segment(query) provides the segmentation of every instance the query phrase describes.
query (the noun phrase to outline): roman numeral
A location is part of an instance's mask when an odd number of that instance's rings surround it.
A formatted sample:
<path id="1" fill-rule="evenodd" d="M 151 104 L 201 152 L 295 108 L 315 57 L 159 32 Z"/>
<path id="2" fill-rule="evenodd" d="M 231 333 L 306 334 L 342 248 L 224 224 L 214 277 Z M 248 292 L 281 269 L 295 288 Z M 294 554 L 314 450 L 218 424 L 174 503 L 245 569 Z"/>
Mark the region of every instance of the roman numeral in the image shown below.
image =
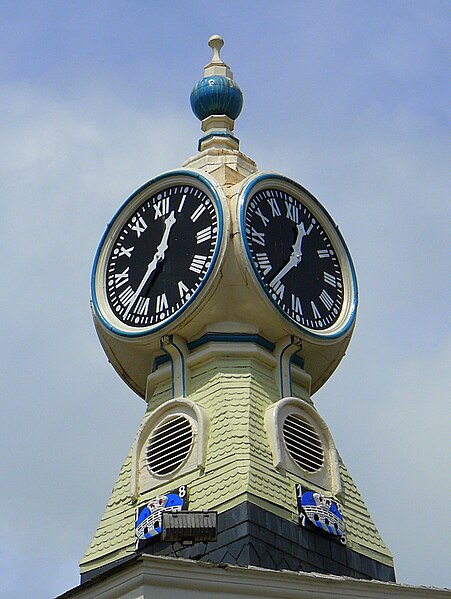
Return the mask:
<path id="1" fill-rule="evenodd" d="M 133 246 L 129 248 L 125 248 L 124 246 L 120 246 L 122 247 L 119 249 L 118 257 L 124 256 L 125 255 L 129 258 L 131 258 L 132 251 L 134 250 L 134 246 Z"/>
<path id="2" fill-rule="evenodd" d="M 334 287 L 336 287 L 336 277 L 327 272 L 324 272 L 324 281 L 328 284 Z"/>
<path id="3" fill-rule="evenodd" d="M 155 210 L 154 220 L 165 215 L 169 212 L 169 202 L 170 198 L 166 197 L 159 200 L 155 203 L 153 204 L 154 212 Z"/>
<path id="4" fill-rule="evenodd" d="M 147 225 L 143 218 L 141 216 L 137 218 L 137 219 L 133 225 L 131 225 L 131 229 L 135 231 L 137 235 L 138 239 L 145 230 L 146 230 L 147 226 Z"/>
<path id="5" fill-rule="evenodd" d="M 326 249 L 319 249 L 317 251 L 319 258 L 329 258 L 330 255 L 328 250 Z"/>
<path id="6" fill-rule="evenodd" d="M 276 199 L 271 197 L 272 198 L 268 198 L 268 204 L 270 205 L 272 213 L 272 216 L 280 216 L 281 214 L 280 209 L 277 203 Z"/>
<path id="7" fill-rule="evenodd" d="M 207 257 L 202 255 L 194 255 L 192 262 L 189 268 L 192 272 L 200 273 L 203 269 L 207 260 Z"/>
<path id="8" fill-rule="evenodd" d="M 254 242 L 259 244 L 263 246 L 264 248 L 265 244 L 265 234 L 263 233 L 257 232 L 252 226 L 252 239 Z"/>
<path id="9" fill-rule="evenodd" d="M 334 302 L 328 293 L 324 290 L 322 290 L 321 295 L 320 293 L 319 298 L 327 309 L 329 312 L 332 307 L 334 303 Z"/>
<path id="10" fill-rule="evenodd" d="M 263 272 L 263 275 L 266 275 L 272 268 L 268 257 L 266 253 L 256 253 L 256 257 L 258 264 L 260 268 Z"/>
<path id="11" fill-rule="evenodd" d="M 122 292 L 119 296 L 119 298 L 123 306 L 128 306 L 128 305 L 133 298 L 134 296 L 134 292 L 130 285 L 123 291 Z"/>
<path id="12" fill-rule="evenodd" d="M 147 315 L 149 310 L 150 298 L 144 297 L 139 297 L 139 298 L 134 311 L 138 314 L 141 315 Z"/>
<path id="13" fill-rule="evenodd" d="M 298 207 L 293 204 L 289 202 L 285 201 L 285 203 L 287 211 L 286 217 L 291 219 L 291 220 L 297 224 L 299 224 L 299 211 Z"/>
<path id="14" fill-rule="evenodd" d="M 209 226 L 204 229 L 197 232 L 196 235 L 196 240 L 197 244 L 200 244 L 212 238 L 212 228 L 213 227 Z"/>
<path id="15" fill-rule="evenodd" d="M 205 210 L 206 209 L 205 205 L 202 204 L 201 203 L 193 213 L 190 218 L 191 218 L 192 222 L 196 222 L 197 220 L 202 214 Z"/>
<path id="16" fill-rule="evenodd" d="M 255 210 L 255 214 L 259 216 L 261 219 L 264 226 L 266 227 L 270 219 L 263 215 L 260 208 L 258 208 Z"/>
<path id="17" fill-rule="evenodd" d="M 185 193 L 182 197 L 178 210 L 179 214 L 182 210 L 187 196 Z"/>
<path id="18" fill-rule="evenodd" d="M 276 282 L 273 287 L 272 287 L 275 293 L 279 296 L 282 301 L 283 298 L 285 289 L 285 285 L 279 280 L 280 281 L 276 281 Z"/>
<path id="19" fill-rule="evenodd" d="M 293 294 L 292 295 L 292 302 L 291 300 L 292 306 L 292 311 L 297 313 L 301 315 L 303 315 L 302 307 L 301 302 L 299 298 Z"/>
<path id="20" fill-rule="evenodd" d="M 308 228 L 306 232 L 306 235 L 309 235 L 313 228 L 316 223 L 316 220 L 314 219 L 312 219 L 312 221 Z"/>
<path id="21" fill-rule="evenodd" d="M 164 293 L 156 297 L 156 313 L 162 312 L 162 311 L 167 309 L 168 307 L 168 303 L 167 298 L 165 293 Z"/>
<path id="22" fill-rule="evenodd" d="M 313 313 L 315 319 L 320 319 L 322 318 L 320 313 L 318 310 L 318 309 L 313 301 L 311 301 L 311 306 Z"/>
<path id="23" fill-rule="evenodd" d="M 189 290 L 189 288 L 185 285 L 184 285 L 183 281 L 179 281 L 178 283 L 178 287 L 179 293 L 181 299 L 188 294 Z"/>
<path id="24" fill-rule="evenodd" d="M 116 288 L 118 288 L 127 283 L 129 279 L 129 267 L 128 267 L 121 273 L 114 274 Z"/>

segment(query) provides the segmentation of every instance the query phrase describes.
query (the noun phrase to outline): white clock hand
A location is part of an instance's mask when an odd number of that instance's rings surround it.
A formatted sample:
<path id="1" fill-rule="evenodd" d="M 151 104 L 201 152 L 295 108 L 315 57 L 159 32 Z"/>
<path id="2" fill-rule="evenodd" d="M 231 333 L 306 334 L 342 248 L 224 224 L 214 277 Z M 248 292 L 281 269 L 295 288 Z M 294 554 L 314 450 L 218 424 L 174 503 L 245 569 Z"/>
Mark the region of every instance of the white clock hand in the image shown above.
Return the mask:
<path id="1" fill-rule="evenodd" d="M 303 240 L 306 234 L 305 228 L 303 223 L 301 223 L 297 226 L 298 232 L 297 237 L 295 242 L 292 248 L 292 252 L 289 259 L 287 263 L 272 280 L 269 285 L 273 287 L 293 268 L 297 266 L 301 262 L 302 258 L 302 253 L 301 249 Z"/>
<path id="2" fill-rule="evenodd" d="M 177 220 L 173 210 L 168 218 L 165 219 L 165 228 L 162 239 L 159 245 L 151 262 L 149 262 L 147 269 L 137 289 L 131 298 L 124 314 L 123 318 L 127 317 L 145 285 L 151 275 L 155 270 L 159 262 L 163 261 L 166 252 L 168 248 L 168 239 L 172 227 Z"/>
<path id="3" fill-rule="evenodd" d="M 157 254 L 159 257 L 159 261 L 163 260 L 165 253 L 168 248 L 168 240 L 170 231 L 176 220 L 175 214 L 173 210 L 169 217 L 165 221 L 165 230 L 162 239 L 160 243 L 157 247 Z"/>

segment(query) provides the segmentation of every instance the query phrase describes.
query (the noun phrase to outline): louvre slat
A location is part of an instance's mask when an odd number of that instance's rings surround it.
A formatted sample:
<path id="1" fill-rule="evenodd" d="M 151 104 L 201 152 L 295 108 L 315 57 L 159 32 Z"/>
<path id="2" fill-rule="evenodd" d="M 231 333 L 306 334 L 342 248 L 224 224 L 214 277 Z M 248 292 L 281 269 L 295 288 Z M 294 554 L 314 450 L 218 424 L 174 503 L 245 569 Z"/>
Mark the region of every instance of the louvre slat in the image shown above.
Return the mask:
<path id="1" fill-rule="evenodd" d="M 314 472 L 318 470 L 322 467 L 324 460 L 324 453 L 320 437 L 311 424 L 296 414 L 290 414 L 285 419 L 283 426 L 283 434 L 285 444 L 289 453 L 294 460 L 300 467 L 309 472 Z"/>
<path id="2" fill-rule="evenodd" d="M 298 452 L 305 453 L 306 449 L 312 454 L 319 457 L 322 461 L 324 455 L 322 449 L 316 446 L 312 446 L 308 444 L 303 444 L 299 442 L 294 441 L 290 439 L 286 439 L 286 444 L 290 446 L 293 450 Z"/>
<path id="3" fill-rule="evenodd" d="M 152 443 L 149 447 L 146 454 L 150 457 L 151 455 L 156 460 L 157 456 L 164 455 L 170 455 L 173 453 L 178 451 L 180 447 L 185 447 L 191 444 L 192 437 L 191 433 L 181 438 L 174 439 L 170 439 L 163 445 L 159 444 L 155 445 Z"/>
<path id="4" fill-rule="evenodd" d="M 180 464 L 185 458 L 189 451 L 190 444 L 189 446 L 178 450 L 160 455 L 156 458 L 152 455 L 148 455 L 148 463 L 150 467 L 153 471 L 158 473 L 162 466 L 164 466 L 168 462 L 172 462 L 177 464 L 174 468 Z"/>
<path id="5" fill-rule="evenodd" d="M 297 435 L 301 434 L 306 437 L 308 437 L 315 440 L 315 441 L 319 441 L 319 437 L 317 433 L 309 427 L 307 428 L 289 423 L 285 422 L 283 427 L 288 431 L 292 432 Z"/>
<path id="6" fill-rule="evenodd" d="M 293 459 L 295 459 L 296 463 L 306 470 L 312 472 L 317 470 L 322 466 L 322 461 L 317 461 L 311 460 L 308 456 L 304 454 L 295 458 L 295 454 L 292 454 Z"/>
<path id="7" fill-rule="evenodd" d="M 176 430 L 185 424 L 179 417 L 163 424 L 156 428 L 152 437 L 156 439 L 167 434 L 172 430 Z M 190 427 L 189 423 L 187 423 L 187 427 Z"/>
<path id="8" fill-rule="evenodd" d="M 304 437 L 302 434 L 298 435 L 294 435 L 291 433 L 287 434 L 284 430 L 285 435 L 285 439 L 286 439 L 302 447 L 307 446 L 313 449 L 318 450 L 321 446 L 321 442 L 317 437 L 316 442 L 309 438 Z M 322 454 L 322 448 L 321 451 Z"/>
<path id="9" fill-rule="evenodd" d="M 156 474 L 167 474 L 177 469 L 186 458 L 190 451 L 193 440 L 192 428 L 188 419 L 184 416 L 177 416 L 157 426 L 152 435 L 146 450 L 147 463 L 150 470 Z"/>
<path id="10" fill-rule="evenodd" d="M 160 436 L 157 440 L 152 436 L 151 440 L 149 444 L 149 448 L 152 447 L 157 448 L 155 447 L 163 448 L 168 445 L 178 440 L 178 439 L 185 438 L 192 435 L 191 429 L 183 429 L 180 431 L 174 431 L 171 435 L 167 435 L 165 438 Z"/>

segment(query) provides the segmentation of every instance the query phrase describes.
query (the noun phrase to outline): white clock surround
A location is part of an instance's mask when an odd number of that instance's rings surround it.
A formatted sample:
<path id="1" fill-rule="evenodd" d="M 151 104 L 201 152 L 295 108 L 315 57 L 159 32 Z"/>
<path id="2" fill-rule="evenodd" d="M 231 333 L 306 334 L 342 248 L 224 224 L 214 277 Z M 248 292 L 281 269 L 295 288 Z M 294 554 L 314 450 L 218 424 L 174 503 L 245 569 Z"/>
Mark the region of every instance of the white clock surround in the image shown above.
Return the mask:
<path id="1" fill-rule="evenodd" d="M 220 198 L 223 215 L 223 233 L 216 259 L 203 287 L 179 316 L 157 328 L 139 335 L 122 334 L 109 325 L 102 316 L 103 296 L 100 290 L 99 309 L 93 304 L 93 316 L 99 338 L 112 364 L 120 375 L 131 388 L 144 398 L 146 390 L 147 375 L 152 372 L 155 357 L 162 353 L 161 340 L 168 335 L 177 334 L 188 344 L 208 333 L 257 334 L 276 346 L 287 335 L 298 337 L 303 342 L 299 353 L 304 361 L 306 371 L 311 378 L 311 393 L 319 389 L 334 371 L 344 354 L 354 328 L 357 299 L 355 281 L 350 260 L 338 234 L 331 223 L 328 232 L 335 241 L 346 280 L 345 306 L 342 316 L 332 331 L 324 333 L 313 332 L 299 326 L 281 313 L 268 298 L 253 269 L 243 242 L 240 220 L 240 210 L 246 190 L 257 180 L 269 175 L 257 171 L 251 162 L 238 151 L 224 150 L 222 154 L 215 154 L 210 148 L 187 162 L 185 171 L 188 177 L 204 177 Z M 93 277 L 93 286 L 98 284 L 103 258 L 101 253 Z M 217 158 L 210 163 L 203 160 L 206 154 Z M 228 160 L 234 168 L 227 167 Z"/>

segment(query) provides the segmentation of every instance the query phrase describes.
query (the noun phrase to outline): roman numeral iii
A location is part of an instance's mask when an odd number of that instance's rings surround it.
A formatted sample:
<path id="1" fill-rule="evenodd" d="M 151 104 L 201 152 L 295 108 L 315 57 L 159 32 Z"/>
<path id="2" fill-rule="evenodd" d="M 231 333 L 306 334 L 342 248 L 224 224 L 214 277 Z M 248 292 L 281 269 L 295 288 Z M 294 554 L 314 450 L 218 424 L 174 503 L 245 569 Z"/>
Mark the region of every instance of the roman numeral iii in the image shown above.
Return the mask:
<path id="1" fill-rule="evenodd" d="M 327 272 L 325 272 L 323 273 L 324 277 L 324 281 L 328 284 L 334 287 L 336 287 L 336 277 Z"/>
<path id="2" fill-rule="evenodd" d="M 207 260 L 207 257 L 202 255 L 194 255 L 191 264 L 189 268 L 192 271 L 200 274 L 204 267 Z"/>
<path id="3" fill-rule="evenodd" d="M 209 226 L 204 229 L 201 230 L 196 233 L 196 240 L 197 244 L 200 244 L 212 238 L 212 228 L 213 227 Z"/>

